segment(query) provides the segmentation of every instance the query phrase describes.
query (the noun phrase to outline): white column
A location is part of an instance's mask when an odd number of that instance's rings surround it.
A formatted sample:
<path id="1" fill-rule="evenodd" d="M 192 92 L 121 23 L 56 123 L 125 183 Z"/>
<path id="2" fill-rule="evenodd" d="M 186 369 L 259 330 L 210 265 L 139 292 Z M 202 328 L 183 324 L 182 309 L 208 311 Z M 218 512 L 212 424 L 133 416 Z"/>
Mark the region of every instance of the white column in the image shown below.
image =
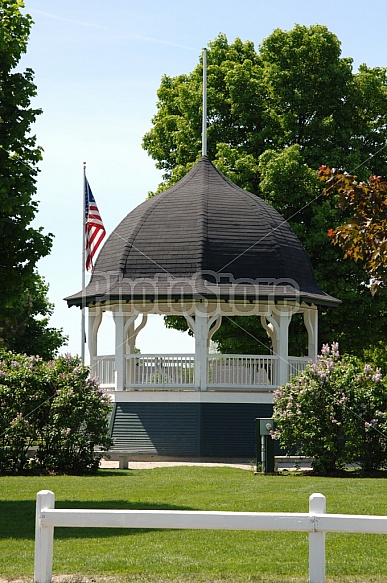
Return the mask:
<path id="1" fill-rule="evenodd" d="M 97 340 L 98 336 L 98 332 L 102 319 L 102 310 L 95 308 L 88 308 L 88 346 L 90 361 L 90 367 L 92 368 L 95 364 L 95 359 L 98 354 L 98 345 Z"/>
<path id="2" fill-rule="evenodd" d="M 195 306 L 195 313 L 194 317 L 185 312 L 182 313 L 186 319 L 191 330 L 193 331 L 195 340 L 195 354 L 194 377 L 194 385 L 196 390 L 201 391 L 207 390 L 208 372 L 208 352 L 209 340 L 212 335 L 218 328 L 221 322 L 221 315 L 217 312 L 211 316 L 208 315 L 206 306 L 200 304 Z"/>
<path id="3" fill-rule="evenodd" d="M 138 316 L 138 312 L 136 311 L 127 318 L 124 329 L 125 347 L 125 355 L 135 355 L 135 347 L 136 339 L 138 334 L 145 326 L 147 322 L 147 314 L 143 314 L 141 323 L 135 328 L 135 322 Z M 127 376 L 127 382 L 129 386 L 134 384 L 136 381 L 136 377 L 135 373 L 136 367 L 136 362 L 134 358 L 128 359 Z"/>
<path id="4" fill-rule="evenodd" d="M 317 360 L 318 350 L 318 310 L 314 305 L 305 309 L 304 314 L 304 323 L 307 330 L 308 336 L 308 358 L 309 356 L 314 363 Z"/>
<path id="5" fill-rule="evenodd" d="M 206 312 L 196 309 L 195 314 L 194 332 L 195 344 L 195 368 L 194 373 L 196 390 L 203 391 L 207 390 L 207 356 L 208 352 L 207 348 L 208 328 L 208 317 Z"/>
<path id="6" fill-rule="evenodd" d="M 125 389 L 126 373 L 126 361 L 125 357 L 126 347 L 125 331 L 126 315 L 119 305 L 113 313 L 113 315 L 115 326 L 115 390 L 117 391 Z"/>
<path id="7" fill-rule="evenodd" d="M 288 348 L 288 334 L 289 326 L 291 319 L 291 315 L 286 307 L 281 307 L 281 309 L 278 316 L 279 330 L 278 346 L 279 362 L 279 385 L 286 384 L 289 380 Z"/>
<path id="8" fill-rule="evenodd" d="M 136 310 L 130 314 L 123 311 L 121 306 L 117 306 L 113 314 L 115 325 L 115 390 L 125 390 L 127 382 L 126 367 L 126 362 L 127 346 L 132 347 L 134 352 L 134 345 L 128 338 L 129 331 L 134 330 L 134 340 L 135 340 L 136 332 L 138 333 L 146 323 L 146 316 L 144 316 L 143 321 L 139 327 L 135 330 L 134 329 L 134 323 L 139 314 Z"/>
<path id="9" fill-rule="evenodd" d="M 292 313 L 288 307 L 286 306 L 277 305 L 274 309 L 271 318 L 269 315 L 267 318 L 273 325 L 273 329 L 276 334 L 276 353 L 278 357 L 278 375 L 277 379 L 278 385 L 283 385 L 289 381 L 288 347 L 288 333 L 290 321 L 291 321 Z"/>

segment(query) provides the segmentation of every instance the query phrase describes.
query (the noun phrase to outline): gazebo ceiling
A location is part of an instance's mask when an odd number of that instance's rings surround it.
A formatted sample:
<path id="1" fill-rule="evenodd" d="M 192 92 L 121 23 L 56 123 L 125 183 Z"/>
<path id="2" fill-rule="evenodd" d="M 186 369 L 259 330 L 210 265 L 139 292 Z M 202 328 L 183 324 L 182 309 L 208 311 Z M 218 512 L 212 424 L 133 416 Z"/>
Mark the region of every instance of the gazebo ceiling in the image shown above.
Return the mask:
<path id="1" fill-rule="evenodd" d="M 270 298 L 280 301 L 285 298 L 317 304 L 336 305 L 341 302 L 318 289 L 310 261 L 300 242 L 282 216 L 262 199 L 238 187 L 217 170 L 207 157 L 203 156 L 187 175 L 174 186 L 141 204 L 126 216 L 108 238 L 99 255 L 90 281 L 86 289 L 66 298 L 69 306 L 82 306 L 82 297 L 87 305 L 103 301 L 110 302 L 119 300 L 130 301 L 138 299 L 237 299 L 260 300 Z"/>

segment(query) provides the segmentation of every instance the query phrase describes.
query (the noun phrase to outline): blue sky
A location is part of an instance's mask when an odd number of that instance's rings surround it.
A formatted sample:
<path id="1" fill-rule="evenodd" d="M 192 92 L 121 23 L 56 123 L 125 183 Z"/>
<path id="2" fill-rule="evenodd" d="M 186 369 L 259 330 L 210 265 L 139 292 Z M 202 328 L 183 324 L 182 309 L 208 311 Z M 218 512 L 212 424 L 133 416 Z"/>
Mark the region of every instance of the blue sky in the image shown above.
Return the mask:
<path id="1" fill-rule="evenodd" d="M 157 91 L 163 73 L 172 76 L 193 71 L 202 49 L 220 33 L 225 33 L 231 43 L 236 37 L 254 42 L 256 47 L 276 28 L 290 30 L 296 24 L 325 24 L 342 42 L 342 56 L 354 58 L 354 70 L 364 61 L 369 66 L 386 66 L 385 29 L 387 6 L 386 0 L 327 0 L 322 3 L 311 0 L 196 0 L 141 0 L 25 0 L 26 10 L 34 20 L 27 52 L 20 66 L 33 68 L 38 92 L 33 104 L 43 110 L 34 127 L 38 143 L 45 150 L 37 187 L 39 210 L 35 225 L 55 234 L 52 254 L 39 262 L 39 271 L 50 285 L 49 296 L 56 308 L 50 324 L 63 328 L 70 340 L 65 350 L 78 354 L 80 350 L 80 311 L 75 308 L 68 309 L 62 298 L 81 289 L 82 197 L 83 161 L 87 161 L 87 176 L 96 199 L 108 234 L 112 231 L 125 215 L 146 198 L 148 191 L 155 189 L 162 176 L 141 146 L 142 137 L 151 128 L 151 118 L 156 113 Z M 193 352 L 193 340 L 175 331 L 163 331 L 162 324 L 154 321 L 139 334 L 138 345 L 143 353 L 160 352 L 160 341 L 164 352 Z M 106 319 L 102 335 L 101 352 L 112 352 L 112 324 Z"/>

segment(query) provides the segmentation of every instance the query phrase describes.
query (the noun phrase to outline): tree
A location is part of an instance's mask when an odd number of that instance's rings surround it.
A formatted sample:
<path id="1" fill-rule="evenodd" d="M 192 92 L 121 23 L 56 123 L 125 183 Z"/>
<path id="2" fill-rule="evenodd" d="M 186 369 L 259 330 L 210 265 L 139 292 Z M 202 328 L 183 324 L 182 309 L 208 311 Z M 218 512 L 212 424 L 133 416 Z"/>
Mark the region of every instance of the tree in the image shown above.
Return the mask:
<path id="1" fill-rule="evenodd" d="M 31 334 L 26 346 L 20 344 L 17 334 L 22 325 L 25 329 L 32 326 L 31 314 L 41 314 L 44 318 L 51 310 L 50 304 L 44 296 L 45 290 L 35 268 L 38 260 L 50 252 L 53 235 L 44 235 L 41 228 L 34 229 L 31 225 L 37 211 L 37 203 L 33 198 L 36 192 L 37 163 L 41 160 L 41 148 L 36 145 L 36 138 L 31 132 L 32 125 L 40 111 L 31 107 L 31 100 L 36 94 L 36 88 L 33 82 L 33 71 L 28 68 L 23 72 L 16 70 L 22 54 L 26 52 L 29 33 L 32 21 L 30 16 L 20 13 L 24 5 L 22 0 L 0 0 L 0 246 L 3 251 L 0 258 L 0 336 L 3 345 L 11 347 L 17 344 L 20 349 L 36 352 L 40 344 L 33 346 Z M 35 323 L 35 333 L 38 340 L 38 328 L 45 333 L 44 324 L 48 320 L 41 319 L 39 324 Z M 57 330 L 53 337 L 53 351 L 57 348 L 61 332 Z M 25 307 L 32 302 L 35 307 L 31 310 Z M 16 321 L 16 326 L 8 326 Z M 24 316 L 28 319 L 23 323 Z"/>
<path id="2" fill-rule="evenodd" d="M 346 223 L 328 231 L 328 235 L 334 244 L 338 245 L 344 253 L 344 258 L 350 258 L 363 265 L 370 278 L 370 290 L 374 292 L 387 285 L 387 182 L 382 180 L 381 176 L 371 175 L 367 181 L 357 181 L 356 177 L 340 170 L 330 168 L 326 166 L 321 166 L 318 173 L 320 179 L 325 182 L 323 190 L 325 195 L 336 195 L 337 203 L 340 209 L 349 211 L 350 215 Z"/>
<path id="3" fill-rule="evenodd" d="M 387 309 L 387 293 L 372 298 L 367 292 L 368 275 L 361 266 L 343 258 L 339 250 L 332 246 L 326 234 L 328 230 L 342 224 L 346 215 L 332 200 L 321 196 L 321 188 L 316 177 L 316 170 L 322 164 L 358 169 L 362 177 L 369 174 L 370 159 L 375 172 L 382 175 L 387 172 L 387 163 L 381 150 L 387 139 L 387 74 L 385 69 L 362 66 L 354 74 L 351 59 L 341 57 L 340 40 L 324 26 L 314 25 L 309 27 L 297 25 L 288 32 L 277 29 L 255 50 L 253 43 L 236 39 L 231 45 L 223 33 L 210 43 L 207 55 L 208 73 L 208 154 L 216 166 L 238 185 L 260 196 L 275 207 L 287 220 L 303 244 L 311 260 L 320 288 L 343 301 L 336 310 L 321 311 L 319 337 L 321 342 L 339 341 L 343 351 L 360 354 L 386 333 L 383 316 Z M 202 67 L 201 61 L 190 74 L 173 77 L 163 76 L 158 94 L 157 112 L 152 121 L 153 126 L 143 139 L 143 146 L 156 161 L 156 166 L 164 171 L 163 181 L 158 190 L 169 187 L 186 173 L 200 156 Z M 244 346 L 249 343 L 251 353 L 258 352 L 254 337 L 260 329 L 260 323 L 252 318 L 252 330 L 243 341 Z M 231 329 L 227 320 L 214 337 L 223 349 Z M 184 327 L 176 318 L 167 318 L 168 325 Z M 295 321 L 293 325 L 302 335 L 300 324 Z M 305 347 L 305 342 L 295 339 L 297 346 Z M 234 335 L 234 349 L 238 347 L 238 336 Z"/>
<path id="4" fill-rule="evenodd" d="M 3 321 L 5 325 L 2 334 L 0 345 L 15 352 L 41 356 L 45 360 L 50 360 L 56 355 L 59 348 L 65 343 L 66 339 L 61 329 L 56 329 L 49 326 L 49 320 L 53 312 L 53 305 L 47 300 L 48 286 L 38 273 L 34 271 L 34 276 L 31 280 L 30 285 L 19 294 L 19 309 L 10 311 L 8 315 Z"/>

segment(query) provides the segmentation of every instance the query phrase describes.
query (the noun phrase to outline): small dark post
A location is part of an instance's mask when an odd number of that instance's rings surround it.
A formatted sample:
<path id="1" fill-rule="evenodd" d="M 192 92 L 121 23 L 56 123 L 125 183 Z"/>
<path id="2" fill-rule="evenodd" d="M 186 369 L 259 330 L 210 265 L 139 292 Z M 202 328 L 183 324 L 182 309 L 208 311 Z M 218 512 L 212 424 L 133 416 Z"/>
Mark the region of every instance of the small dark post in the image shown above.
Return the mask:
<path id="1" fill-rule="evenodd" d="M 274 429 L 274 423 L 272 418 L 256 418 L 256 470 L 258 473 L 258 468 L 261 467 L 261 473 L 274 473 L 274 441 L 271 436 L 271 433 Z"/>

